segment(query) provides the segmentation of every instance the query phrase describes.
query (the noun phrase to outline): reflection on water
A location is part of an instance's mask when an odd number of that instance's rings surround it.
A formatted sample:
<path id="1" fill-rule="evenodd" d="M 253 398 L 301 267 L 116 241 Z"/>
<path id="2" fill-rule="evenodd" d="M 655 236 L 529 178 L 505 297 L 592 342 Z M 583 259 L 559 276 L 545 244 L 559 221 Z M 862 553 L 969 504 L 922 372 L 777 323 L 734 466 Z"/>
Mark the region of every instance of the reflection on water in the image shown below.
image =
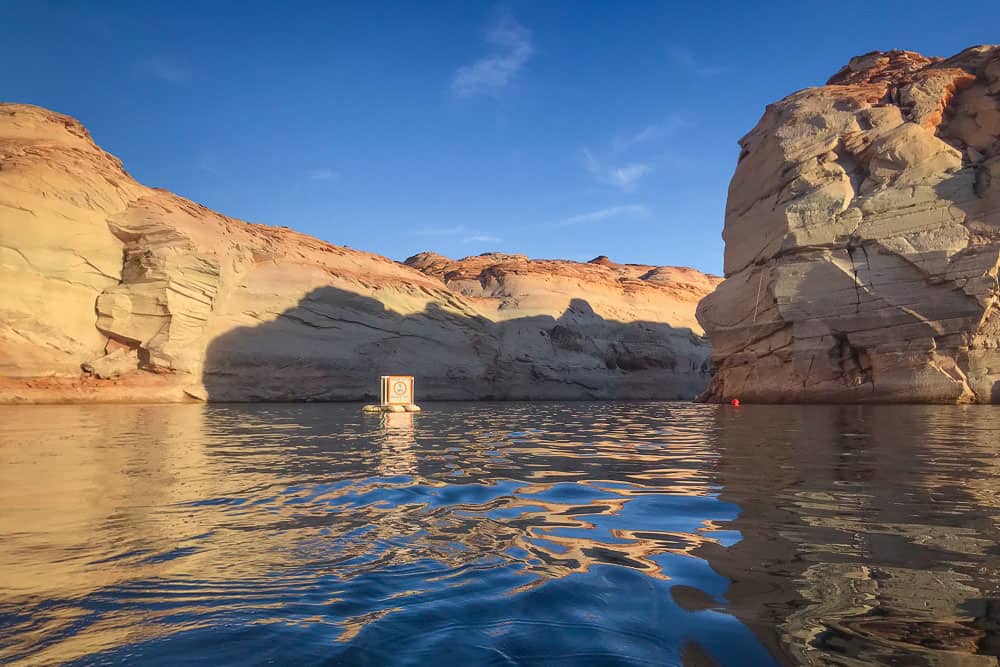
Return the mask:
<path id="1" fill-rule="evenodd" d="M 0 407 L 0 663 L 257 664 L 713 664 L 995 664 L 1000 648 L 999 434 L 992 407 L 728 407 L 681 404 L 435 404 L 421 414 L 362 415 L 350 405 Z"/>
<path id="2" fill-rule="evenodd" d="M 787 662 L 809 664 L 996 665 L 1000 649 L 1000 428 L 995 406 L 909 406 L 805 408 L 755 407 L 746 411 L 721 411 L 717 417 L 718 476 L 723 489 L 720 498 L 741 506 L 741 517 L 731 524 L 744 538 L 726 550 L 707 545 L 698 554 L 732 582 L 726 594 L 730 611 L 746 622 L 771 650 Z"/>

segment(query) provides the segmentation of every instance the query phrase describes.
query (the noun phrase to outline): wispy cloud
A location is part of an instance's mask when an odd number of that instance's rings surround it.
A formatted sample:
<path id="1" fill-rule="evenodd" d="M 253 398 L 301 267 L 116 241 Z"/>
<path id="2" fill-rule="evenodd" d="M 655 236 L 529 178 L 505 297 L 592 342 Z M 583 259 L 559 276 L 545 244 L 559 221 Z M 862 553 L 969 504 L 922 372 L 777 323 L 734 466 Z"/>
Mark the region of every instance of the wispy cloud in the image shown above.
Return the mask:
<path id="1" fill-rule="evenodd" d="M 619 133 L 613 140 L 613 147 L 615 151 L 622 152 L 638 146 L 656 142 L 672 134 L 688 123 L 680 113 L 671 115 L 661 122 L 650 124 L 638 131 L 630 134 Z"/>
<path id="2" fill-rule="evenodd" d="M 219 174 L 218 159 L 216 155 L 207 153 L 200 156 L 195 163 L 195 169 L 206 174 L 215 175 Z"/>
<path id="3" fill-rule="evenodd" d="M 461 237 L 461 243 L 491 243 L 500 242 L 502 239 L 492 234 L 471 229 L 464 225 L 454 225 L 456 226 L 436 227 L 424 227 L 416 230 L 414 233 L 419 236 L 440 237 Z"/>
<path id="4" fill-rule="evenodd" d="M 493 53 L 470 64 L 458 67 L 451 81 L 451 91 L 456 97 L 465 98 L 483 94 L 490 95 L 495 94 L 508 85 L 517 73 L 528 61 L 534 53 L 530 32 L 511 17 L 505 13 L 496 24 L 491 27 L 484 40 L 493 47 Z"/>
<path id="5" fill-rule="evenodd" d="M 641 177 L 650 171 L 651 167 L 645 163 L 633 162 L 622 165 L 607 165 L 597 158 L 593 152 L 586 148 L 581 152 L 584 165 L 594 178 L 603 183 L 617 187 L 626 192 L 632 191 Z"/>
<path id="6" fill-rule="evenodd" d="M 623 217 L 627 218 L 640 219 L 647 218 L 650 214 L 648 207 L 642 204 L 629 204 L 601 209 L 572 216 L 559 221 L 559 225 L 573 225 L 587 223 L 594 223 Z"/>
<path id="7" fill-rule="evenodd" d="M 722 72 L 721 68 L 704 64 L 697 57 L 692 50 L 685 47 L 674 47 L 671 51 L 671 58 L 674 63 L 694 74 L 705 77 L 717 75 Z"/>
<path id="8" fill-rule="evenodd" d="M 172 83 L 180 83 L 190 80 L 192 77 L 190 70 L 164 57 L 152 57 L 138 63 L 138 69 L 147 76 L 160 80 Z"/>
<path id="9" fill-rule="evenodd" d="M 473 234 L 462 239 L 462 243 L 470 243 L 474 242 L 487 243 L 493 243 L 503 240 L 490 234 Z"/>
<path id="10" fill-rule="evenodd" d="M 340 176 L 339 172 L 327 167 L 322 167 L 311 170 L 308 175 L 311 181 L 330 181 L 337 180 Z"/>
<path id="11" fill-rule="evenodd" d="M 608 182 L 625 190 L 630 190 L 639 179 L 650 170 L 649 165 L 641 163 L 631 163 L 626 165 L 612 168 L 607 174 Z"/>

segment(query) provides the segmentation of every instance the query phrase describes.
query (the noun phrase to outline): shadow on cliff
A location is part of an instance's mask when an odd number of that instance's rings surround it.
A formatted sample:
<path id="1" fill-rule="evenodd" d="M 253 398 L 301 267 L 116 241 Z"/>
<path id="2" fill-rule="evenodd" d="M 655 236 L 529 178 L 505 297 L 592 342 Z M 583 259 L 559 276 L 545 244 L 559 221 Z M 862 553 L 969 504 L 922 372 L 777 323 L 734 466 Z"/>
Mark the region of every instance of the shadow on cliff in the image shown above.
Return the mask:
<path id="1" fill-rule="evenodd" d="M 202 379 L 209 401 L 350 401 L 378 399 L 378 376 L 385 374 L 414 375 L 416 400 L 657 399 L 691 399 L 704 388 L 710 375 L 707 343 L 688 328 L 676 328 L 659 322 L 608 320 L 595 313 L 587 301 L 576 297 L 559 317 L 540 315 L 495 322 L 475 313 L 446 309 L 433 300 L 420 312 L 401 314 L 370 297 L 332 287 L 321 287 L 306 293 L 295 306 L 256 326 L 236 328 L 215 338 L 206 349 Z"/>
<path id="2" fill-rule="evenodd" d="M 1000 404 L 1000 372 L 996 371 L 999 356 L 996 347 L 1000 323 L 998 310 L 980 302 L 980 298 L 994 296 L 1000 291 L 1000 279 L 995 275 L 1000 239 L 997 233 L 1000 226 L 1000 181 L 996 177 L 997 167 L 989 168 L 989 162 L 1000 156 L 1000 143 L 995 144 L 992 151 L 980 147 L 982 154 L 979 160 L 973 160 L 962 141 L 944 136 L 940 137 L 963 153 L 963 168 L 935 185 L 934 190 L 938 197 L 949 202 L 964 213 L 963 225 L 969 232 L 968 246 L 956 254 L 946 256 L 945 260 L 955 273 L 964 278 L 961 282 L 955 279 L 955 289 L 965 294 L 977 318 L 967 326 L 964 333 L 974 332 L 964 357 L 963 371 L 970 377 L 970 386 L 979 401 Z M 984 313 L 988 313 L 984 322 L 979 321 Z"/>

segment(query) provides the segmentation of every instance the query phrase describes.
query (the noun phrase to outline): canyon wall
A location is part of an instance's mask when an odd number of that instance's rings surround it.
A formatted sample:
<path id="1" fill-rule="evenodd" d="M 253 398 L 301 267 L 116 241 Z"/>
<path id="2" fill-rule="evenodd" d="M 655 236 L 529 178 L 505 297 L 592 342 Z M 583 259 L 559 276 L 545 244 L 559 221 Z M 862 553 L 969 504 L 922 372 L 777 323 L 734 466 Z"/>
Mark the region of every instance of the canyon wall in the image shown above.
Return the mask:
<path id="1" fill-rule="evenodd" d="M 653 399 L 696 396 L 707 383 L 710 373 L 707 345 L 694 314 L 698 302 L 718 284 L 719 279 L 689 268 L 615 264 L 603 256 L 585 263 L 556 260 L 531 260 L 524 256 L 491 253 L 455 261 L 430 252 L 406 259 L 406 264 L 437 278 L 469 302 L 491 322 L 495 341 L 496 392 L 516 397 L 559 398 L 571 394 L 605 398 Z"/>
<path id="2" fill-rule="evenodd" d="M 711 341 L 716 371 L 706 399 L 770 402 L 1000 402 L 1000 314 L 997 309 L 1000 256 L 1000 46 L 980 46 L 944 60 L 905 51 L 876 52 L 855 58 L 823 86 L 799 91 L 768 107 L 756 127 L 741 140 L 739 161 L 729 189 L 725 223 L 725 281 L 699 305 L 697 315 Z"/>
<path id="3" fill-rule="evenodd" d="M 28 105 L 0 104 L 0 402 L 139 401 L 363 400 L 377 397 L 380 373 L 415 374 L 417 400 L 452 399 L 691 398 L 708 384 L 708 346 L 694 317 L 694 306 L 718 281 L 690 269 L 617 265 L 603 259 L 591 264 L 534 261 L 496 254 L 454 262 L 439 256 L 419 255 L 406 265 L 375 255 L 329 244 L 298 232 L 235 220 L 163 190 L 143 186 L 130 177 L 118 159 L 98 148 L 82 125 L 70 117 Z"/>

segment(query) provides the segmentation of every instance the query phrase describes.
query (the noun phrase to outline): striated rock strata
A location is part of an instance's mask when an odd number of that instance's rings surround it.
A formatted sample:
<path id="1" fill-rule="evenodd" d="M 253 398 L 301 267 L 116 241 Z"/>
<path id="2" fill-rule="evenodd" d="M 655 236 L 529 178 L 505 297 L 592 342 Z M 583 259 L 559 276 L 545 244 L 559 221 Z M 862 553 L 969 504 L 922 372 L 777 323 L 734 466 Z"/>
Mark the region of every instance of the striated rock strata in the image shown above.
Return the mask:
<path id="1" fill-rule="evenodd" d="M 1000 46 L 980 46 L 943 60 L 905 51 L 877 52 L 854 58 L 824 86 L 803 90 L 769 106 L 756 127 L 740 141 L 741 153 L 729 190 L 725 224 L 725 281 L 699 305 L 697 316 L 710 338 L 717 371 L 707 395 L 709 400 L 889 402 L 1000 402 L 1000 314 L 997 309 L 1000 250 Z"/>
<path id="2" fill-rule="evenodd" d="M 693 315 L 696 302 L 714 286 L 712 279 L 686 269 L 531 261 L 490 256 L 456 262 L 424 255 L 412 260 L 417 269 L 379 256 L 332 245 L 288 229 L 252 224 L 226 217 L 166 191 L 143 186 L 130 177 L 117 159 L 98 148 L 77 120 L 36 107 L 0 104 L 0 402 L 132 400 L 356 400 L 376 398 L 381 373 L 415 374 L 418 399 L 673 398 L 694 396 L 708 381 L 708 349 Z M 431 265 L 491 276 L 473 290 L 469 281 L 438 274 Z"/>
<path id="3" fill-rule="evenodd" d="M 494 323 L 496 383 L 498 390 L 513 396 L 556 398 L 566 395 L 566 383 L 584 395 L 656 399 L 693 390 L 708 383 L 709 372 L 708 349 L 694 314 L 697 304 L 720 280 L 689 268 L 615 264 L 603 256 L 585 263 L 556 260 L 529 260 L 526 256 L 491 253 L 455 261 L 433 253 L 422 253 L 406 260 L 406 264 L 437 278 Z"/>

